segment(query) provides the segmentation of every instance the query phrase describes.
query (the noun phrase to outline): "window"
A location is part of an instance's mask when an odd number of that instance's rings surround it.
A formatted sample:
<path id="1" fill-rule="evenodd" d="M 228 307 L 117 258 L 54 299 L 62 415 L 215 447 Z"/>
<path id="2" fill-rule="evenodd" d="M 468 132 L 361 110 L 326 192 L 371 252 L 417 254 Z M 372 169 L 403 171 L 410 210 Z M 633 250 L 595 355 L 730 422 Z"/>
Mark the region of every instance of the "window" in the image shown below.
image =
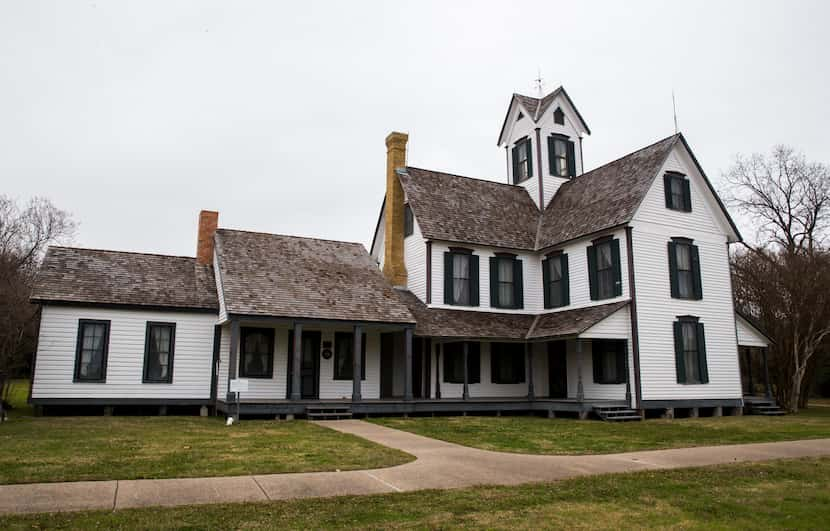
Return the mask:
<path id="1" fill-rule="evenodd" d="M 532 160 L 532 145 L 530 139 L 524 138 L 517 142 L 513 148 L 512 152 L 513 168 L 513 183 L 515 184 L 525 180 L 533 175 Z"/>
<path id="2" fill-rule="evenodd" d="M 517 259 L 514 255 L 501 255 L 490 258 L 490 274 L 491 306 L 497 308 L 504 308 L 517 309 L 523 307 L 523 282 L 522 261 Z"/>
<path id="3" fill-rule="evenodd" d="M 146 327 L 145 342 L 144 376 L 142 380 L 146 383 L 172 383 L 173 360 L 175 339 L 175 323 L 162 323 L 148 322 Z"/>
<path id="4" fill-rule="evenodd" d="M 106 372 L 110 325 L 110 321 L 80 319 L 79 323 L 76 348 L 76 359 L 74 380 L 78 382 L 104 382 L 106 378 Z"/>
<path id="5" fill-rule="evenodd" d="M 491 343 L 491 382 L 497 384 L 515 384 L 525 382 L 525 356 L 523 343 Z"/>
<path id="6" fill-rule="evenodd" d="M 414 228 L 414 219 L 412 211 L 410 206 L 407 203 L 404 207 L 404 235 L 405 237 L 413 234 Z"/>
<path id="7" fill-rule="evenodd" d="M 443 381 L 447 383 L 463 383 L 464 377 L 463 343 L 448 343 L 443 345 Z M 468 384 L 480 383 L 480 344 L 477 342 L 468 342 L 468 369 L 467 373 L 468 377 Z"/>
<path id="8" fill-rule="evenodd" d="M 626 342 L 621 340 L 595 340 L 591 342 L 593 371 L 594 382 L 598 384 L 614 384 L 625 383 L 626 379 L 626 359 L 627 353 Z"/>
<path id="9" fill-rule="evenodd" d="M 702 290 L 699 254 L 698 247 L 694 245 L 692 240 L 684 238 L 674 238 L 668 244 L 671 296 L 674 298 L 702 300 Z"/>
<path id="10" fill-rule="evenodd" d="M 666 205 L 667 208 L 680 211 L 691 212 L 691 204 L 690 183 L 686 176 L 682 174 L 673 172 L 667 172 L 664 177 L 664 186 Z"/>
<path id="11" fill-rule="evenodd" d="M 467 249 L 451 248 L 449 252 L 444 253 L 444 263 L 445 287 L 444 300 L 445 304 L 464 306 L 479 306 L 479 263 L 478 256 L 474 255 Z"/>
<path id="12" fill-rule="evenodd" d="M 708 383 L 708 371 L 706 357 L 704 326 L 697 317 L 689 316 L 679 317 L 674 324 L 674 334 L 676 361 L 677 382 L 683 384 L 703 384 Z"/>
<path id="13" fill-rule="evenodd" d="M 619 239 L 604 238 L 595 241 L 594 245 L 587 248 L 589 273 L 590 296 L 592 300 L 601 300 L 622 295 L 622 287 L 619 244 Z"/>
<path id="14" fill-rule="evenodd" d="M 564 253 L 550 255 L 542 262 L 543 272 L 544 296 L 544 308 L 556 308 L 569 305 L 569 284 L 568 255 Z"/>
<path id="15" fill-rule="evenodd" d="M 240 377 L 257 378 L 272 378 L 273 372 L 274 329 L 268 328 L 242 328 L 240 332 L 241 340 L 241 364 L 239 368 Z"/>
<path id="16" fill-rule="evenodd" d="M 548 136 L 548 147 L 550 174 L 554 176 L 563 177 L 571 177 L 575 176 L 575 150 L 574 143 L 569 141 L 568 137 L 558 135 Z"/>
<path id="17" fill-rule="evenodd" d="M 554 123 L 561 125 L 564 125 L 564 117 L 565 119 L 564 113 L 561 108 L 558 107 L 554 112 L 553 115 L 554 119 Z"/>
<path id="18" fill-rule="evenodd" d="M 354 334 L 351 332 L 336 332 L 334 344 L 335 349 L 334 358 L 334 380 L 353 380 L 353 362 Z M 364 332 L 361 336 L 361 379 L 366 380 L 366 335 Z"/>

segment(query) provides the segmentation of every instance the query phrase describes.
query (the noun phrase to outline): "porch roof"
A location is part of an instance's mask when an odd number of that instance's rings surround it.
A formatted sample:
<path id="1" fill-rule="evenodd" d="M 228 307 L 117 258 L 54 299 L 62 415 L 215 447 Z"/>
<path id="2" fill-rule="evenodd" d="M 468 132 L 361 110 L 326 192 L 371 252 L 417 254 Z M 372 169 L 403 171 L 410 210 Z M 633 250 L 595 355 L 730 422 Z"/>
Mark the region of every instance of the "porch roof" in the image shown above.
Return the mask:
<path id="1" fill-rule="evenodd" d="M 628 300 L 612 303 L 543 314 L 539 315 L 531 330 L 528 331 L 527 339 L 535 339 L 577 336 L 629 304 Z"/>

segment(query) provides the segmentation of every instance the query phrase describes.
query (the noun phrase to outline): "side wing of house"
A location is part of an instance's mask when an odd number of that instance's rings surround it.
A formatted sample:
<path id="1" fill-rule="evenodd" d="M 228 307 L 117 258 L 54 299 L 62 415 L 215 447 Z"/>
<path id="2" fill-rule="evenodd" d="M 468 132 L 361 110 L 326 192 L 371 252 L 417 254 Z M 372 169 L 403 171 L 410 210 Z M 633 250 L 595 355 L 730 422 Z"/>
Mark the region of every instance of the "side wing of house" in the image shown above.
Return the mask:
<path id="1" fill-rule="evenodd" d="M 639 331 L 639 351 L 643 401 L 646 407 L 668 400 L 735 400 L 741 398 L 741 385 L 736 342 L 734 312 L 727 243 L 737 241 L 740 237 L 685 142 L 677 141 L 636 212 L 632 221 L 636 297 Z"/>
<path id="2" fill-rule="evenodd" d="M 764 348 L 769 346 L 770 340 L 754 325 L 747 319 L 741 315 L 736 313 L 735 318 L 737 341 L 738 345 L 742 347 L 753 347 Z"/>

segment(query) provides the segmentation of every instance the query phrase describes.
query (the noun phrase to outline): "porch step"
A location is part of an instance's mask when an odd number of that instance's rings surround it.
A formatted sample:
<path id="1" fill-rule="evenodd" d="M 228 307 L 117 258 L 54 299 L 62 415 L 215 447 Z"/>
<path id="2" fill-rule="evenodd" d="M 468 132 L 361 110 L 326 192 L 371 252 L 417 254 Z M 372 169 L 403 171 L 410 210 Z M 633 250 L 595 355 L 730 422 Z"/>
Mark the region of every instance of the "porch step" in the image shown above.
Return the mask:
<path id="1" fill-rule="evenodd" d="M 785 415 L 787 412 L 780 408 L 774 400 L 763 400 L 759 401 L 753 401 L 746 404 L 750 415 L 776 416 Z"/>
<path id="2" fill-rule="evenodd" d="M 330 420 L 347 419 L 352 417 L 350 406 L 334 405 L 316 405 L 314 406 L 306 406 L 306 418 L 314 420 Z"/>
<path id="3" fill-rule="evenodd" d="M 642 416 L 637 411 L 625 406 L 597 406 L 592 409 L 602 420 L 612 422 L 635 421 L 642 421 Z"/>

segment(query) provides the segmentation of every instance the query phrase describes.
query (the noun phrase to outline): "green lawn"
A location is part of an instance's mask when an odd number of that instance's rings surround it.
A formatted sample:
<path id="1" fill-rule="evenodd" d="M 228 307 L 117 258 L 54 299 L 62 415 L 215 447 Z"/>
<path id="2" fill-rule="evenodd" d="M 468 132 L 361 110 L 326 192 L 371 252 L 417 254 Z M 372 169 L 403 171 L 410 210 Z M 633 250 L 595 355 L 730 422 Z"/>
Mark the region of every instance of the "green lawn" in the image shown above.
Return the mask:
<path id="1" fill-rule="evenodd" d="M 830 458 L 797 460 L 599 476 L 568 480 L 551 484 L 538 484 L 513 487 L 484 487 L 456 490 L 260 503 L 200 506 L 0 517 L 0 529 L 317 529 L 340 528 L 492 528 L 509 529 L 559 528 L 617 529 L 622 528 L 825 529 L 830 521 Z"/>
<path id="2" fill-rule="evenodd" d="M 664 420 L 657 419 L 633 423 L 608 423 L 594 420 L 554 419 L 535 417 L 436 417 L 371 419 L 376 423 L 426 436 L 481 449 L 523 453 L 560 455 L 613 453 L 638 450 L 820 438 L 830 438 L 830 408 L 817 407 L 797 414 L 780 417 L 751 416 Z"/>
<path id="3" fill-rule="evenodd" d="M 190 477 L 358 469 L 390 466 L 413 460 L 408 454 L 303 421 L 244 420 L 239 424 L 227 428 L 219 418 L 181 417 L 15 417 L 0 426 L 0 484 L 89 480 Z"/>

